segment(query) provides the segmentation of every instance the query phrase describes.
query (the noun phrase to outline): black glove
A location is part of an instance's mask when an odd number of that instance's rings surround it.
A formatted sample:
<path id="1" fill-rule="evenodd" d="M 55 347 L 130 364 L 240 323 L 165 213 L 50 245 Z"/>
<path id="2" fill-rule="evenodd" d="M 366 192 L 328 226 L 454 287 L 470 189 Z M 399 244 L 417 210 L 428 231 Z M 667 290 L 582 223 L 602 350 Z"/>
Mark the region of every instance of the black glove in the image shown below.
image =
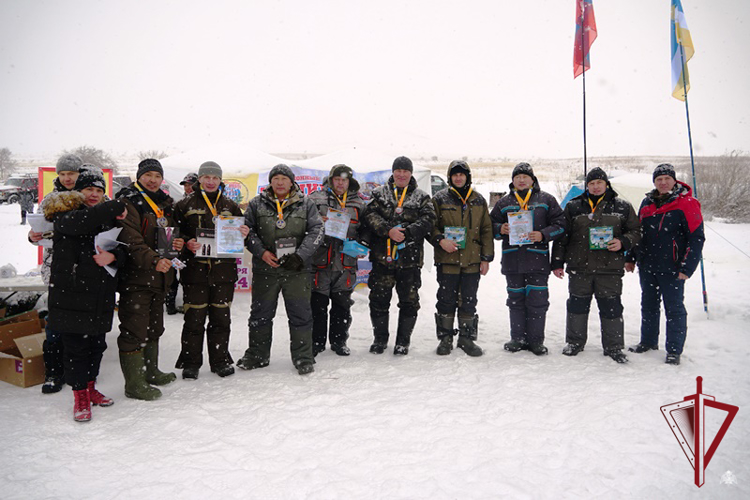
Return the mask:
<path id="1" fill-rule="evenodd" d="M 284 256 L 278 261 L 281 267 L 287 270 L 294 271 L 301 271 L 304 267 L 304 262 L 302 258 L 296 253 L 292 253 Z"/>

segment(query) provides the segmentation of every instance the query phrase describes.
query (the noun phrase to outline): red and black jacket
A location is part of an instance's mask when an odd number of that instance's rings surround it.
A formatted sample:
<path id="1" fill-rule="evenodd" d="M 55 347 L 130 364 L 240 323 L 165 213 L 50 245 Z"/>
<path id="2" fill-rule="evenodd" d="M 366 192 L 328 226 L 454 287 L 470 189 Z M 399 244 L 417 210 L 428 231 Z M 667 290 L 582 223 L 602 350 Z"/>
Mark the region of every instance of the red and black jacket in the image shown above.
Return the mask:
<path id="1" fill-rule="evenodd" d="M 699 201 L 693 198 L 690 186 L 678 180 L 676 185 L 668 199 L 659 205 L 658 192 L 655 190 L 647 194 L 640 207 L 639 216 L 641 223 L 642 239 L 633 254 L 641 270 L 654 273 L 682 273 L 690 277 L 699 264 L 705 239 L 702 214 Z"/>

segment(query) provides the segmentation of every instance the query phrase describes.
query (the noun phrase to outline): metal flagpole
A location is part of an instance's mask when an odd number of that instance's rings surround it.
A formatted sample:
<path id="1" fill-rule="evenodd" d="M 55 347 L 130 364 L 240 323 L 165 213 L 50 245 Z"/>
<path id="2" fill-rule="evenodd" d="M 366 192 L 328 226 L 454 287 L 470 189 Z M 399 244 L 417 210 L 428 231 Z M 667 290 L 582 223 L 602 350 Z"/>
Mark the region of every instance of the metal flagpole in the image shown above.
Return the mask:
<path id="1" fill-rule="evenodd" d="M 585 28 L 584 24 L 585 20 L 585 3 L 583 8 L 581 10 L 581 58 L 583 73 L 582 71 L 583 83 L 583 126 L 584 166 L 584 191 L 585 189 L 585 179 L 587 175 L 587 152 L 586 129 L 586 97 L 585 74 L 586 71 L 585 62 L 584 36 Z"/>
<path id="2" fill-rule="evenodd" d="M 678 38 L 680 50 L 682 70 L 683 92 L 686 110 L 687 126 L 688 132 L 690 153 L 693 185 L 693 192 L 696 199 L 698 199 L 697 180 L 696 182 L 695 168 L 690 121 L 689 114 L 688 99 L 686 81 L 686 72 L 684 56 L 684 48 L 681 39 Z M 709 319 L 708 303 L 705 276 L 703 256 L 701 254 L 700 264 L 702 288 L 704 311 Z"/>

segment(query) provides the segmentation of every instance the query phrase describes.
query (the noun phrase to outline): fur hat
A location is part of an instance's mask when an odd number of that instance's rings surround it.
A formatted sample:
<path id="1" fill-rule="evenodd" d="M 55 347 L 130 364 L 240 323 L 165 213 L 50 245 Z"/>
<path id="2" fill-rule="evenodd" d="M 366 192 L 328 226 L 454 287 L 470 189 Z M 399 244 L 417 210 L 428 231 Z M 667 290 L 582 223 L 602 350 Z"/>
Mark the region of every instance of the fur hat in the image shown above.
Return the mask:
<path id="1" fill-rule="evenodd" d="M 163 177 L 164 173 L 163 168 L 159 161 L 155 159 L 150 158 L 142 160 L 138 165 L 138 168 L 136 176 L 136 180 L 139 180 L 142 175 L 148 172 L 157 172 Z"/>
<path id="2" fill-rule="evenodd" d="M 392 166 L 392 172 L 398 169 L 402 170 L 406 170 L 413 173 L 413 163 L 409 158 L 404 156 L 400 156 L 395 159 Z"/>
<path id="3" fill-rule="evenodd" d="M 354 177 L 353 170 L 348 166 L 344 164 L 338 164 L 333 166 L 330 172 L 328 177 L 328 181 L 329 187 L 333 188 L 333 177 L 349 178 L 349 186 L 348 191 L 358 192 L 360 188 L 358 181 Z"/>
<path id="4" fill-rule="evenodd" d="M 63 154 L 58 160 L 56 166 L 56 173 L 59 174 L 66 171 L 73 172 L 78 172 L 83 163 L 82 159 L 78 155 L 72 154 Z"/>
<path id="5" fill-rule="evenodd" d="M 200 165 L 197 175 L 200 177 L 206 175 L 215 176 L 221 179 L 223 175 L 222 168 L 218 163 L 211 161 L 207 161 Z"/>
<path id="6" fill-rule="evenodd" d="M 285 164 L 279 164 L 275 166 L 269 171 L 268 180 L 269 184 L 274 176 L 278 175 L 282 175 L 287 176 L 291 180 L 294 185 L 295 181 L 295 177 L 294 173 L 290 167 Z"/>
<path id="7" fill-rule="evenodd" d="M 96 187 L 106 191 L 106 183 L 102 169 L 91 164 L 83 164 L 80 169 L 79 174 L 73 190 L 80 191 L 88 187 Z"/>
<path id="8" fill-rule="evenodd" d="M 668 163 L 659 164 L 655 169 L 653 173 L 653 182 L 658 177 L 664 175 L 668 175 L 672 177 L 676 182 L 676 172 L 674 166 Z"/>

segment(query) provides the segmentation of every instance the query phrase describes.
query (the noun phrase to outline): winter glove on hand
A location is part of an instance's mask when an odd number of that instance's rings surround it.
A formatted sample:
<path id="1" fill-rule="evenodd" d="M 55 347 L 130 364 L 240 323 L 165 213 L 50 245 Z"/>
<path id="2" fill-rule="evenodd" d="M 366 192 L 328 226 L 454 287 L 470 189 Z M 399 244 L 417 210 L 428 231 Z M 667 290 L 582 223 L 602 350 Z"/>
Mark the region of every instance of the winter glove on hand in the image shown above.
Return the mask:
<path id="1" fill-rule="evenodd" d="M 304 268 L 304 263 L 301 257 L 296 253 L 292 253 L 294 254 L 289 254 L 282 257 L 279 262 L 281 267 L 287 270 L 294 271 L 300 271 Z"/>

